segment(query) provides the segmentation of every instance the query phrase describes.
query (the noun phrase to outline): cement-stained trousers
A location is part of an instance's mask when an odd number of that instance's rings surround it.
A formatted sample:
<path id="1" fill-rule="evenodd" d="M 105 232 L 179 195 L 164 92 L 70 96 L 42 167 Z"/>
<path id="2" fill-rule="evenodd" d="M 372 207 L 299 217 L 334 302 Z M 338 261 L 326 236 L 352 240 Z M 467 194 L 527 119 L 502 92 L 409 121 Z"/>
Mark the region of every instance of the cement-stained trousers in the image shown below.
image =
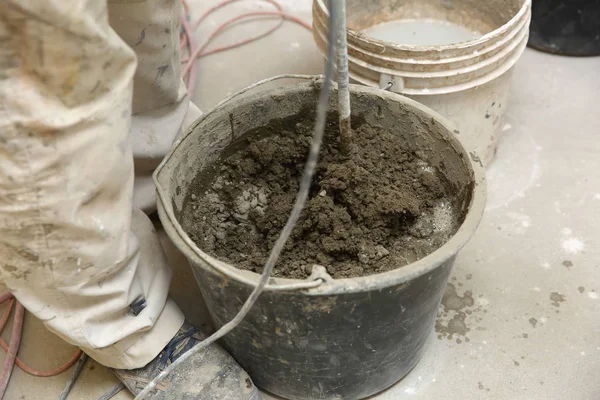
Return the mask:
<path id="1" fill-rule="evenodd" d="M 141 210 L 150 211 L 156 206 L 151 174 L 170 147 L 181 128 L 200 114 L 189 101 L 180 78 L 179 36 L 180 3 L 175 0 L 83 0 L 5 0 L 0 3 L 0 277 L 20 302 L 52 331 L 67 341 L 80 347 L 100 363 L 115 368 L 139 368 L 151 361 L 183 324 L 183 314 L 168 296 L 171 273 L 151 223 Z"/>

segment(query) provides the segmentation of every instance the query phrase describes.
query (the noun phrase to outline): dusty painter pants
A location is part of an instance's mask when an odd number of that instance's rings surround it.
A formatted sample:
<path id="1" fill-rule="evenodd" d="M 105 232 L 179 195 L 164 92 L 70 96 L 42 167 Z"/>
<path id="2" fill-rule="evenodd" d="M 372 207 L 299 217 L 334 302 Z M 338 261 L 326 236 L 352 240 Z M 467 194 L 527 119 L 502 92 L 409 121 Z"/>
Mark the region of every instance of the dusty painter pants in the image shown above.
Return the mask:
<path id="1" fill-rule="evenodd" d="M 151 361 L 183 324 L 183 314 L 168 297 L 171 273 L 151 223 L 141 209 L 150 210 L 156 205 L 151 175 L 183 125 L 198 114 L 197 109 L 190 107 L 180 77 L 179 50 L 179 2 L 174 0 L 107 0 L 54 0 L 5 0 L 0 3 L 0 278 L 27 309 L 43 321 L 47 327 L 67 341 L 78 346 L 103 365 L 119 368 L 139 368 Z"/>

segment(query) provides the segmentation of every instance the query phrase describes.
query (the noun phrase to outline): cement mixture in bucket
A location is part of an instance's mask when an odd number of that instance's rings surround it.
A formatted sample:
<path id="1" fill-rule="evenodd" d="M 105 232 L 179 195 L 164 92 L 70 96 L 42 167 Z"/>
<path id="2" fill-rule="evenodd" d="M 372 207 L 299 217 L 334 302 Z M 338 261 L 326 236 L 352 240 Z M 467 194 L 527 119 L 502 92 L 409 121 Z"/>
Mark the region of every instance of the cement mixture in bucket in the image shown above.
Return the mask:
<path id="1" fill-rule="evenodd" d="M 406 146 L 398 135 L 379 126 L 368 125 L 359 118 L 353 118 L 355 154 L 349 159 L 339 155 L 337 115 L 332 113 L 328 119 L 324 142 L 308 202 L 274 271 L 274 276 L 302 279 L 309 275 L 314 264 L 324 265 L 334 278 L 354 277 L 392 270 L 415 261 L 429 254 L 444 244 L 457 230 L 460 222 L 454 209 L 455 198 L 443 176 Z M 311 143 L 313 110 L 304 110 L 295 116 L 280 120 L 272 120 L 269 125 L 248 133 L 245 138 L 226 149 L 215 165 L 197 176 L 183 209 L 182 226 L 194 242 L 208 253 L 239 268 L 260 272 L 270 251 L 290 212 L 298 189 L 298 181 Z"/>

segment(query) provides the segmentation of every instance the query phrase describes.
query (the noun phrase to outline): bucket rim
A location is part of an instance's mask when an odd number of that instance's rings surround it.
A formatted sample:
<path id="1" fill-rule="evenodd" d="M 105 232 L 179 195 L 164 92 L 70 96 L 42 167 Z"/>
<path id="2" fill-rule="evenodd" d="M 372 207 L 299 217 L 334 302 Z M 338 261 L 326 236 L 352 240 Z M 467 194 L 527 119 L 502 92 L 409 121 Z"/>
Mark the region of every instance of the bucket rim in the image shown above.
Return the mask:
<path id="1" fill-rule="evenodd" d="M 305 295 L 324 295 L 363 292 L 406 283 L 435 269 L 453 259 L 464 245 L 470 240 L 482 218 L 486 201 L 486 182 L 483 164 L 475 152 L 468 152 L 457 136 L 452 134 L 454 129 L 448 120 L 433 110 L 409 98 L 373 87 L 351 84 L 350 91 L 369 96 L 377 96 L 415 108 L 435 119 L 436 123 L 442 125 L 448 133 L 446 138 L 456 150 L 462 153 L 473 179 L 472 194 L 466 215 L 463 221 L 453 236 L 440 247 L 428 255 L 414 262 L 390 271 L 358 277 L 335 279 L 326 275 L 325 279 L 321 276 L 322 283 L 318 285 L 306 285 L 315 282 L 315 276 L 312 275 L 306 279 L 297 279 L 270 277 L 271 284 L 266 286 L 264 291 L 285 290 L 294 290 Z M 260 275 L 255 272 L 239 269 L 232 265 L 212 257 L 197 246 L 189 237 L 173 214 L 170 199 L 161 181 L 171 178 L 163 176 L 167 166 L 197 127 L 210 116 L 220 111 L 227 113 L 245 103 L 264 97 L 272 96 L 274 91 L 300 91 L 313 90 L 314 83 L 300 83 L 270 89 L 248 96 L 233 100 L 225 104 L 219 104 L 192 123 L 178 142 L 174 145 L 152 175 L 157 191 L 157 205 L 160 219 L 170 239 L 191 263 L 254 288 L 258 282 Z"/>
<path id="2" fill-rule="evenodd" d="M 448 50 L 456 50 L 467 49 L 484 43 L 491 39 L 501 35 L 507 32 L 514 27 L 517 23 L 531 8 L 532 0 L 524 0 L 520 9 L 511 19 L 501 26 L 475 39 L 457 43 L 438 45 L 411 45 L 385 41 L 368 36 L 363 34 L 358 31 L 348 28 L 347 34 L 357 41 L 362 42 L 379 45 L 383 48 L 389 48 L 403 51 L 426 52 L 434 51 L 441 52 Z M 323 1 L 324 0 L 314 0 L 314 5 L 319 7 L 320 11 L 326 16 L 330 15 Z M 368 41 L 364 39 L 368 37 Z"/>
<path id="3" fill-rule="evenodd" d="M 510 47 L 512 42 L 519 42 L 518 37 L 523 36 L 523 32 L 528 36 L 531 16 L 527 15 L 524 19 L 519 22 L 517 27 L 490 45 L 466 54 L 459 55 L 452 57 L 436 59 L 422 58 L 404 58 L 388 55 L 378 54 L 350 43 L 348 47 L 357 53 L 387 62 L 405 65 L 418 66 L 425 68 L 435 68 L 450 67 L 454 64 L 459 64 L 467 62 L 473 62 L 466 65 L 472 65 L 478 63 L 471 61 L 489 57 L 488 53 L 495 52 L 501 52 L 503 48 Z M 320 51 L 324 55 L 323 49 L 321 44 L 326 42 L 326 38 L 321 30 L 314 30 L 313 35 Z M 370 63 L 355 55 L 351 56 L 363 63 L 365 68 L 373 67 L 372 69 L 382 68 L 397 73 L 402 72 L 402 70 L 396 70 L 386 67 L 381 67 L 375 64 Z M 428 72 L 424 71 L 420 71 L 416 74 L 427 74 Z M 416 71 L 406 71 L 410 73 Z"/>
<path id="4" fill-rule="evenodd" d="M 521 55 L 525 48 L 522 44 L 527 42 L 528 36 L 528 29 L 519 30 L 517 35 L 511 43 L 500 51 L 489 57 L 483 59 L 476 63 L 471 64 L 454 69 L 449 66 L 445 70 L 427 71 L 418 71 L 420 72 L 398 70 L 374 65 L 366 62 L 355 56 L 348 56 L 349 60 L 363 68 L 376 72 L 383 73 L 405 78 L 416 79 L 423 79 L 451 77 L 463 75 L 468 75 L 473 72 L 480 70 L 505 58 L 516 61 Z"/>
<path id="5" fill-rule="evenodd" d="M 488 73 L 467 81 L 451 85 L 434 87 L 420 88 L 408 87 L 404 86 L 400 92 L 395 92 L 404 95 L 420 95 L 425 96 L 432 95 L 441 95 L 445 94 L 456 93 L 481 86 L 499 77 L 508 71 L 515 65 L 527 46 L 528 40 L 528 34 L 518 44 L 518 48 L 511 54 L 505 56 L 505 61 Z M 377 82 L 371 80 L 351 70 L 349 72 L 350 77 L 361 84 L 373 87 L 379 87 Z M 379 70 L 370 69 L 373 71 L 381 73 L 386 73 Z M 419 77 L 411 77 L 405 76 L 409 79 L 419 79 Z M 403 77 L 398 74 L 393 76 Z M 349 58 L 351 64 L 353 60 Z"/>

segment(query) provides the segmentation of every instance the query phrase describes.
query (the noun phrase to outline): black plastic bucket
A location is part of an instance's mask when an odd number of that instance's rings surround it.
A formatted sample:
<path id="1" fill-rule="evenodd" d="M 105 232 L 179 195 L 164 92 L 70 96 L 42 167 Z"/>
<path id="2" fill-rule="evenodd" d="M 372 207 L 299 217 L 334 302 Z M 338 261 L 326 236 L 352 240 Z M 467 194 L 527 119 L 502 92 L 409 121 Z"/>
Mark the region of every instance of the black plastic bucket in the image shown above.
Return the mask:
<path id="1" fill-rule="evenodd" d="M 442 118 L 431 110 L 409 99 L 371 87 L 351 86 L 352 112 L 368 122 L 391 126 L 401 135 L 453 184 L 462 202 L 462 226 L 449 241 L 433 253 L 413 263 L 389 272 L 357 278 L 333 279 L 327 275 L 324 268 L 316 268 L 307 280 L 273 278 L 244 321 L 223 339 L 222 343 L 248 372 L 257 386 L 288 399 L 360 399 L 381 391 L 398 381 L 414 367 L 423 353 L 425 343 L 432 329 L 436 315 L 456 254 L 471 237 L 481 218 L 485 201 L 484 175 L 476 155 L 467 153 Z M 303 108 L 315 106 L 318 93 L 314 82 L 274 89 L 230 101 L 201 116 L 163 162 L 155 174 L 159 197 L 159 215 L 168 235 L 189 260 L 214 323 L 218 328 L 235 316 L 258 280 L 258 274 L 237 269 L 206 254 L 193 243 L 181 227 L 182 209 L 191 183 L 199 172 L 216 160 L 226 147 L 250 130 L 266 125 L 270 120 L 295 115 Z"/>

